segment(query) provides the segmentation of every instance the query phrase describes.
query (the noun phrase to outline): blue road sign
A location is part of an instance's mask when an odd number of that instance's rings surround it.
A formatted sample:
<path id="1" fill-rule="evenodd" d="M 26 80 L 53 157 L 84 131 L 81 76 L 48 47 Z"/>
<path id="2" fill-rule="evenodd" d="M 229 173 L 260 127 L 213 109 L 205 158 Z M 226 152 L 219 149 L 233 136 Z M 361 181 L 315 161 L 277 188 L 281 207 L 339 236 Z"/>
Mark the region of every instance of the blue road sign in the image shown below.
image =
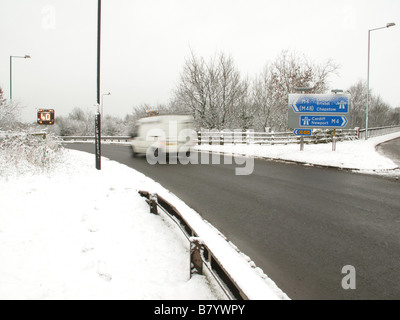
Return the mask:
<path id="1" fill-rule="evenodd" d="M 295 135 L 300 136 L 310 136 L 312 134 L 312 130 L 310 129 L 295 129 L 294 132 Z"/>
<path id="2" fill-rule="evenodd" d="M 345 114 L 349 112 L 349 107 L 350 95 L 324 94 L 290 94 L 289 97 L 289 103 L 293 109 L 294 113 L 336 113 Z"/>
<path id="3" fill-rule="evenodd" d="M 302 115 L 299 117 L 300 121 L 300 127 L 325 127 L 344 128 L 348 122 L 347 118 L 345 116 L 339 115 L 338 116 L 332 115 L 325 115 L 327 116 L 321 115 Z"/>

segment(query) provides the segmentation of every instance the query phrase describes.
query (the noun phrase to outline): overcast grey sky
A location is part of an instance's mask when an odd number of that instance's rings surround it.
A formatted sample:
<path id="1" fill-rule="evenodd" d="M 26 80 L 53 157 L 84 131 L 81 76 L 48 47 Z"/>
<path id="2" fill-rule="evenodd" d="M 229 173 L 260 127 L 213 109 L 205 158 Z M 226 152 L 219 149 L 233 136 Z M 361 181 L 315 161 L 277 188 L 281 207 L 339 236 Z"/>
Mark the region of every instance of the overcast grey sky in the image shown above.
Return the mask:
<path id="1" fill-rule="evenodd" d="M 145 103 L 155 105 L 169 102 L 186 58 L 192 50 L 198 55 L 208 59 L 216 53 L 223 52 L 232 56 L 242 74 L 251 77 L 258 73 L 284 49 L 294 50 L 317 62 L 323 62 L 330 58 L 340 65 L 339 75 L 331 78 L 331 87 L 345 89 L 359 80 L 367 78 L 368 30 L 395 21 L 396 27 L 371 32 L 371 89 L 394 107 L 400 107 L 400 0 L 178 0 L 102 0 L 102 93 L 111 92 L 111 96 L 104 96 L 104 113 L 123 116 L 131 112 L 133 107 Z M 13 59 L 13 98 L 24 106 L 22 121 L 35 121 L 37 108 L 54 108 L 57 115 L 66 115 L 75 107 L 95 110 L 96 96 L 97 0 L 0 0 L 0 86 L 9 98 L 9 55 L 31 55 L 31 59 Z"/>

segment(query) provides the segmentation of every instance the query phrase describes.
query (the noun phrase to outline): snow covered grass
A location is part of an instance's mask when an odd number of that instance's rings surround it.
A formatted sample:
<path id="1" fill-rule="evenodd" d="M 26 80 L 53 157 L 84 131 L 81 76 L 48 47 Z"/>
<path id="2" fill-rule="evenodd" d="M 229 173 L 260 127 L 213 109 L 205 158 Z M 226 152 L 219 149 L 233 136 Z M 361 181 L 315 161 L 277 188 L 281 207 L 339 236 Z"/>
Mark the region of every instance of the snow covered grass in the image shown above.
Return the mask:
<path id="1" fill-rule="evenodd" d="M 245 254 L 241 253 L 216 230 L 185 204 L 157 183 L 131 168 L 103 158 L 101 172 L 95 169 L 93 156 L 82 152 L 60 149 L 47 170 L 43 171 L 40 163 L 24 169 L 19 165 L 7 165 L 2 169 L 8 173 L 0 177 L 0 299 L 148 299 L 175 300 L 180 299 L 199 300 L 228 299 L 210 277 L 195 275 L 190 278 L 190 245 L 177 226 L 164 215 L 149 214 L 149 208 L 144 199 L 138 195 L 138 190 L 146 190 L 160 194 L 180 210 L 213 252 L 217 253 L 225 268 L 235 274 L 236 282 L 241 284 L 248 296 L 257 299 L 289 299 Z M 7 164 L 2 153 L 2 164 Z"/>
<path id="2" fill-rule="evenodd" d="M 191 278 L 189 272 L 189 244 L 174 224 L 150 213 L 147 205 L 137 192 L 138 188 L 153 188 L 156 184 L 141 174 L 122 165 L 103 159 L 103 171 L 97 171 L 94 167 L 94 158 L 88 154 L 75 151 L 63 150 L 62 159 L 46 172 L 20 170 L 20 166 L 7 166 L 7 175 L 0 175 L 0 299 L 226 299 L 218 291 L 214 290 L 205 277 L 197 275 Z M 1 154 L 2 166 L 5 160 Z"/>

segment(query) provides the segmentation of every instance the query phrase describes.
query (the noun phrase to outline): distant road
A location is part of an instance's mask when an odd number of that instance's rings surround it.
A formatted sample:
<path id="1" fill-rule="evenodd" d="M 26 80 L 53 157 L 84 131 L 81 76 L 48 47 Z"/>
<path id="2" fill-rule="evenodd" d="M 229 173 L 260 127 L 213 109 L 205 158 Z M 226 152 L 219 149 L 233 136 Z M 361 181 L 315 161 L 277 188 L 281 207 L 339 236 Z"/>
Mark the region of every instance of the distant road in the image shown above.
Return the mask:
<path id="1" fill-rule="evenodd" d="M 253 174 L 248 176 L 235 176 L 235 165 L 149 165 L 145 158 L 131 158 L 129 147 L 113 145 L 102 145 L 102 151 L 104 156 L 133 168 L 156 180 L 192 207 L 217 228 L 254 261 L 291 299 L 400 299 L 400 182 L 395 180 L 331 169 L 313 167 L 270 161 L 256 160 Z M 347 265 L 355 266 L 356 274 L 356 289 L 343 290 L 342 285 L 342 268 Z M 68 148 L 92 152 L 95 146 L 86 144 L 71 144 Z"/>
<path id="2" fill-rule="evenodd" d="M 378 151 L 382 154 L 389 158 L 399 166 L 400 166 L 400 138 L 392 140 L 391 140 L 381 144 L 378 147 Z"/>

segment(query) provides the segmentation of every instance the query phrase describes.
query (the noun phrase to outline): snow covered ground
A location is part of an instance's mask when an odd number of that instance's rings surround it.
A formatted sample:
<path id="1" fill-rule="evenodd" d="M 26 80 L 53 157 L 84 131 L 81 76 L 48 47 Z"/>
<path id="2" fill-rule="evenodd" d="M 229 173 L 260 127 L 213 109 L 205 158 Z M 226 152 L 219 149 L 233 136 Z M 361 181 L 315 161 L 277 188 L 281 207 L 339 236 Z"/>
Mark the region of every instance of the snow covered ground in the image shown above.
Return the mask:
<path id="1" fill-rule="evenodd" d="M 189 243 L 174 224 L 164 217 L 150 214 L 148 206 L 138 194 L 137 189 L 160 193 L 175 204 L 179 210 L 187 210 L 188 219 L 199 226 L 200 236 L 222 254 L 235 273 L 243 275 L 242 283 L 253 295 L 255 299 L 288 299 L 249 258 L 232 250 L 226 250 L 227 241 L 193 211 L 158 184 L 134 170 L 110 160 L 103 159 L 101 172 L 94 168 L 94 156 L 71 150 L 64 150 L 60 161 L 50 168 L 41 169 L 21 163 L 12 163 L 0 158 L 0 299 L 227 299 L 206 277 L 198 275 L 189 278 Z M 398 172 L 396 164 L 374 151 L 377 144 L 400 136 L 396 133 L 366 141 L 342 142 L 337 144 L 337 152 L 332 152 L 331 145 L 305 145 L 305 151 L 299 151 L 299 145 L 273 146 L 211 146 L 216 150 L 247 154 L 263 157 L 355 169 L 364 172 Z"/>
<path id="2" fill-rule="evenodd" d="M 50 171 L 37 174 L 28 171 L 21 175 L 9 168 L 9 175 L 0 177 L 0 299 L 223 299 L 219 292 L 213 290 L 205 277 L 196 275 L 190 279 L 188 254 L 190 245 L 172 222 L 149 213 L 149 207 L 137 193 L 137 189 L 154 189 L 156 184 L 141 174 L 127 167 L 111 161 L 103 160 L 103 170 L 97 171 L 94 167 L 94 158 L 87 153 L 65 150 L 63 161 Z"/>
<path id="3" fill-rule="evenodd" d="M 1 172 L 0 187 L 0 299 L 130 299 L 175 300 L 182 299 L 197 300 L 228 299 L 209 277 L 197 275 L 190 278 L 189 242 L 174 223 L 165 216 L 149 214 L 149 208 L 144 199 L 137 194 L 139 189 L 158 193 L 174 204 L 207 243 L 212 242 L 213 252 L 219 251 L 218 257 L 241 278 L 242 286 L 246 287 L 250 297 L 257 299 L 284 299 L 288 298 L 248 257 L 241 253 L 210 225 L 195 212 L 157 183 L 131 168 L 103 158 L 101 172 L 95 169 L 93 156 L 87 153 L 64 149 L 61 160 L 49 169 L 37 168 L 21 161 L 17 163 L 7 162 L 0 157 Z"/>
<path id="4" fill-rule="evenodd" d="M 255 157 L 279 160 L 291 161 L 313 165 L 336 167 L 343 169 L 348 169 L 363 173 L 394 175 L 399 175 L 398 166 L 391 160 L 376 152 L 376 146 L 381 143 L 387 141 L 400 137 L 400 132 L 382 136 L 370 138 L 367 141 L 363 140 L 336 142 L 336 151 L 332 151 L 332 143 L 322 144 L 306 144 L 301 152 L 298 144 L 278 145 L 268 145 L 264 146 L 254 145 L 227 145 L 223 146 L 217 145 L 204 145 L 196 147 L 199 151 L 206 150 L 211 150 L 215 152 L 221 152 L 246 155 Z"/>

